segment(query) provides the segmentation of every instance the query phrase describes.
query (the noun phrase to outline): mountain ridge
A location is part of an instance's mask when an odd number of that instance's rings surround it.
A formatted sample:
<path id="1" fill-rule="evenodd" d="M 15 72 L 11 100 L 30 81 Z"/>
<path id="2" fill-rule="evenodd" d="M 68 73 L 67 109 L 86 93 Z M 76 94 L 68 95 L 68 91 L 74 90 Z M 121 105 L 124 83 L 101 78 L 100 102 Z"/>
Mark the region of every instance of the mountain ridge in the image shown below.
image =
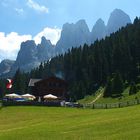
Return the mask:
<path id="1" fill-rule="evenodd" d="M 29 71 L 34 68 L 39 66 L 40 63 L 46 61 L 55 56 L 61 54 L 63 54 L 73 47 L 76 47 L 83 46 L 85 43 L 89 45 L 98 39 L 99 40 L 105 37 L 105 36 L 109 36 L 111 33 L 115 32 L 120 28 L 125 26 L 131 22 L 130 18 L 126 13 L 119 9 L 115 9 L 110 15 L 107 25 L 106 26 L 104 22 L 102 19 L 98 19 L 94 25 L 92 29 L 92 31 L 90 31 L 88 26 L 85 20 L 83 19 L 80 20 L 75 23 L 66 23 L 64 24 L 61 32 L 61 36 L 55 46 L 53 46 L 51 42 L 44 37 L 41 38 L 41 43 L 39 44 L 35 44 L 34 40 L 28 40 L 24 42 L 21 43 L 20 49 L 18 53 L 16 61 L 11 66 L 10 70 L 13 73 L 19 68 L 24 71 Z"/>

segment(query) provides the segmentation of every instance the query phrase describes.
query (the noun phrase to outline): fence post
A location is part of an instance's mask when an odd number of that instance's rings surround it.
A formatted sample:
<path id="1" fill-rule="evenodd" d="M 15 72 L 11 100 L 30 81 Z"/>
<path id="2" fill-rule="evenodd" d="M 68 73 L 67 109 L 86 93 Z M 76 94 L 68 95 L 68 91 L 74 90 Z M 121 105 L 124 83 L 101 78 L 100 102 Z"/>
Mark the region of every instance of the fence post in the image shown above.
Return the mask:
<path id="1" fill-rule="evenodd" d="M 137 104 L 139 104 L 139 99 L 137 99 Z"/>
<path id="2" fill-rule="evenodd" d="M 129 101 L 127 101 L 127 106 L 129 106 Z"/>
<path id="3" fill-rule="evenodd" d="M 121 107 L 121 103 L 118 104 L 119 108 Z"/>
<path id="4" fill-rule="evenodd" d="M 95 105 L 93 104 L 92 108 L 95 109 Z"/>
<path id="5" fill-rule="evenodd" d="M 106 107 L 107 110 L 107 103 L 105 107 Z"/>

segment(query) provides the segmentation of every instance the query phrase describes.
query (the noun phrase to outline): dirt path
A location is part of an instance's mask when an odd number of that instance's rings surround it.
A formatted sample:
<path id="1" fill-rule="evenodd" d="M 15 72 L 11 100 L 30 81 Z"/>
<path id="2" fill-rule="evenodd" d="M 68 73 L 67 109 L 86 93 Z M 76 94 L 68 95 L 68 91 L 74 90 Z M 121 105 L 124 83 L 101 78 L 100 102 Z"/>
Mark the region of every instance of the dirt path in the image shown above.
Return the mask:
<path id="1" fill-rule="evenodd" d="M 102 93 L 100 93 L 93 101 L 88 104 L 92 104 L 96 102 L 102 95 Z"/>
<path id="2" fill-rule="evenodd" d="M 100 89 L 100 93 L 101 92 L 94 100 L 89 103 L 89 104 L 93 104 L 94 103 L 99 99 L 100 99 L 101 96 L 102 98 L 103 92 L 104 89 L 102 89 L 104 88 Z"/>

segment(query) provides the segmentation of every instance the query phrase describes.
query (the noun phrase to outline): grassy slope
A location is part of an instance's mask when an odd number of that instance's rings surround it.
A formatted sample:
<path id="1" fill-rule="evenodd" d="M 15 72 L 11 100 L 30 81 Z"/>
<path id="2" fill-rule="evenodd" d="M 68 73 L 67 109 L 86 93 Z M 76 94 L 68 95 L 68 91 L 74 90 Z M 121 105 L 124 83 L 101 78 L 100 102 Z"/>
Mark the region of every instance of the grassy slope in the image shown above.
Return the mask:
<path id="1" fill-rule="evenodd" d="M 94 100 L 95 100 L 97 96 L 103 92 L 104 90 L 101 86 L 95 93 L 94 95 L 90 95 L 84 96 L 86 97 L 82 99 L 78 101 L 78 102 L 82 104 L 86 104 L 90 103 Z"/>
<path id="2" fill-rule="evenodd" d="M 101 110 L 96 110 L 67 108 L 63 108 L 33 107 L 7 107 L 0 110 L 0 140 L 139 140 L 140 138 L 140 105 L 136 106 L 116 109 Z"/>
<path id="3" fill-rule="evenodd" d="M 120 99 L 120 97 L 116 98 L 104 98 L 103 96 L 96 101 L 95 103 L 113 103 L 124 102 L 134 100 L 136 97 L 140 99 L 140 91 L 138 92 L 137 93 L 137 94 L 129 96 L 129 88 L 130 87 L 126 88 L 122 94 L 123 95 Z M 78 101 L 80 103 L 85 104 L 89 103 L 93 100 L 100 94 L 102 93 L 103 95 L 103 90 L 104 92 L 103 88 L 99 88 L 101 89 L 97 90 L 96 94 L 94 95 L 96 96 L 92 95 L 86 96 L 85 98 Z"/>
<path id="4" fill-rule="evenodd" d="M 105 98 L 101 97 L 96 103 L 113 103 L 124 102 L 128 101 L 135 100 L 136 97 L 140 99 L 140 91 L 138 92 L 136 92 L 138 93 L 130 96 L 129 95 L 129 88 L 126 88 L 122 94 L 123 95 L 120 99 L 120 97 L 116 98 Z"/>

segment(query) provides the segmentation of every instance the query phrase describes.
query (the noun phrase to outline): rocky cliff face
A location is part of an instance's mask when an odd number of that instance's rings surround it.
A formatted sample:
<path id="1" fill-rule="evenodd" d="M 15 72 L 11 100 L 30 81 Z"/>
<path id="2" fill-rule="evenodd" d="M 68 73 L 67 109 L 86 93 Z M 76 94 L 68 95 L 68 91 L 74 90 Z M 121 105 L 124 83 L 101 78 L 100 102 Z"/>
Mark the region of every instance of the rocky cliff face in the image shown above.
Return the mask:
<path id="1" fill-rule="evenodd" d="M 17 56 L 17 58 L 13 66 L 12 65 L 12 70 L 14 71 L 19 68 L 22 70 L 27 71 L 30 69 L 31 69 L 39 65 L 38 59 L 37 56 L 37 47 L 34 41 L 32 40 L 28 40 L 28 41 L 21 43 L 21 47 L 19 52 Z"/>
<path id="2" fill-rule="evenodd" d="M 80 20 L 75 24 L 70 24 L 68 23 L 64 24 L 62 30 L 60 39 L 56 45 L 56 52 L 59 53 L 63 53 L 69 49 L 73 47 L 79 47 L 80 45 L 84 45 L 84 43 L 85 43 L 89 44 L 90 42 L 90 32 L 88 27 L 85 21 L 86 20 Z"/>
<path id="3" fill-rule="evenodd" d="M 129 23 L 131 23 L 130 17 L 124 12 L 123 11 L 119 9 L 115 9 L 111 14 L 109 20 L 108 19 L 107 30 L 107 35 L 109 35 L 111 33 L 115 32 L 120 28 L 125 26 Z"/>
<path id="4" fill-rule="evenodd" d="M 46 40 L 46 39 L 47 38 L 43 37 L 42 36 L 41 43 L 37 45 L 37 57 L 39 62 L 42 62 L 47 60 L 53 57 L 54 55 L 55 57 L 55 47 L 51 44 L 50 40 Z"/>
<path id="5" fill-rule="evenodd" d="M 4 60 L 0 63 L 0 75 L 6 74 L 6 73 L 10 72 L 11 68 L 15 61 L 10 60 L 6 59 Z"/>
<path id="6" fill-rule="evenodd" d="M 125 26 L 129 23 L 131 23 L 130 17 L 124 12 L 123 11 L 119 9 L 115 9 L 111 14 L 109 19 L 108 22 L 107 27 L 105 24 L 103 20 L 101 19 L 97 20 L 97 21 L 93 27 L 91 32 L 90 32 L 88 27 L 85 21 L 86 20 L 79 20 L 77 23 L 73 24 L 74 23 L 70 24 L 68 23 L 64 24 L 62 30 L 60 39 L 57 43 L 55 49 L 56 47 L 56 52 L 57 54 L 66 52 L 69 49 L 73 47 L 78 47 L 81 45 L 94 43 L 94 41 L 98 39 L 99 40 L 112 33 L 117 31 L 120 28 Z"/>
<path id="7" fill-rule="evenodd" d="M 104 21 L 101 19 L 97 20 L 97 21 L 93 27 L 91 33 L 91 42 L 94 43 L 94 41 L 98 39 L 99 40 L 105 37 L 106 35 L 106 27 Z"/>
<path id="8" fill-rule="evenodd" d="M 45 61 L 51 58 L 55 55 L 54 52 L 55 54 L 54 49 L 54 47 L 48 39 L 47 41 L 45 37 L 42 37 L 40 45 L 39 43 L 37 46 L 33 40 L 29 40 L 25 42 L 21 43 L 21 47 L 19 52 L 17 56 L 17 58 L 13 66 L 12 67 L 12 71 L 16 71 L 19 68 L 24 71 L 29 71 L 34 68 L 39 66 L 41 62 Z"/>

